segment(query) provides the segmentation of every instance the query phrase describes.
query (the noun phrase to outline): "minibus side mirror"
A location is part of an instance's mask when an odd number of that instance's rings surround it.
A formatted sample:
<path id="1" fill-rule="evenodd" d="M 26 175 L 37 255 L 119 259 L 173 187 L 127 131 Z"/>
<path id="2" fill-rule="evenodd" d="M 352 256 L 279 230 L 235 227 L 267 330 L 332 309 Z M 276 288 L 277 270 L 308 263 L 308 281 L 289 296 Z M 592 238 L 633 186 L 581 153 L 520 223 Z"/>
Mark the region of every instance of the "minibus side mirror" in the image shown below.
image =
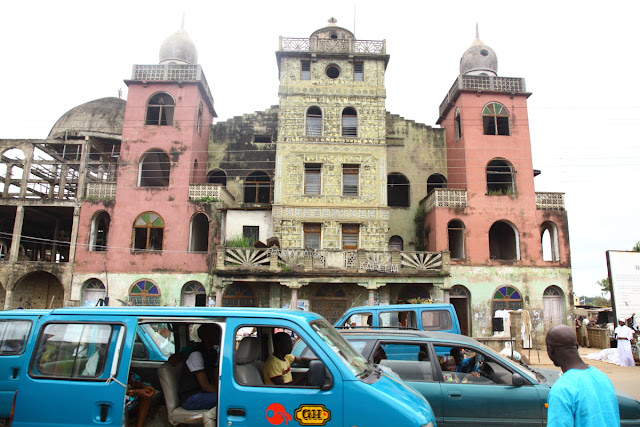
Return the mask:
<path id="1" fill-rule="evenodd" d="M 318 387 L 322 390 L 330 390 L 333 386 L 333 381 L 331 376 L 327 370 L 323 362 L 319 360 L 311 360 L 309 363 L 309 368 L 307 374 L 307 385 Z"/>

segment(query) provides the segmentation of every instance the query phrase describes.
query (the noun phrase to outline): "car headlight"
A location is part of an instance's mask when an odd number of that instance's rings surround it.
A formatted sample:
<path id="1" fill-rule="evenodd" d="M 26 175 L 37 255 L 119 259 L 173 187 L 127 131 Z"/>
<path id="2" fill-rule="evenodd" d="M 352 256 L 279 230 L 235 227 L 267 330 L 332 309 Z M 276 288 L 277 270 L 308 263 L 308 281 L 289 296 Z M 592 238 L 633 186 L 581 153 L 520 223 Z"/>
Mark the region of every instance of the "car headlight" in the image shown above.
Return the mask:
<path id="1" fill-rule="evenodd" d="M 434 426 L 433 422 L 429 422 L 429 423 L 423 425 L 420 427 L 434 427 Z"/>

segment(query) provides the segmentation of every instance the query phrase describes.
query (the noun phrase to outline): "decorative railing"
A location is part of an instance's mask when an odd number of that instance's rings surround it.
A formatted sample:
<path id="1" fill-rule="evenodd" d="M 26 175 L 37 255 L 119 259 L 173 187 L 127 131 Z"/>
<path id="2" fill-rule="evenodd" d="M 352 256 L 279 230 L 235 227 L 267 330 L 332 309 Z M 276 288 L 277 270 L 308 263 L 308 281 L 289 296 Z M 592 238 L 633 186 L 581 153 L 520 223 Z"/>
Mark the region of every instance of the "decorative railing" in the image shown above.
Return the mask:
<path id="1" fill-rule="evenodd" d="M 434 208 L 441 207 L 463 208 L 467 206 L 467 194 L 466 190 L 454 189 L 448 189 L 445 188 L 441 189 L 434 189 L 424 201 L 424 207 L 426 212 L 428 212 Z"/>
<path id="2" fill-rule="evenodd" d="M 149 81 L 196 81 L 201 83 L 212 108 L 213 106 L 213 97 L 211 93 L 201 66 L 199 65 L 177 64 L 152 64 L 148 65 L 133 65 L 132 80 Z"/>
<path id="3" fill-rule="evenodd" d="M 450 258 L 449 252 L 430 252 L 350 250 L 304 249 L 258 248 L 247 247 L 241 248 L 218 246 L 216 268 L 223 270 L 231 268 L 251 269 L 258 268 L 280 271 L 284 269 L 291 270 L 302 270 L 306 271 L 328 269 L 353 270 L 360 272 L 371 272 L 394 273 L 414 271 L 431 272 L 449 272 Z"/>
<path id="4" fill-rule="evenodd" d="M 565 210 L 564 193 L 536 193 L 536 208 L 540 210 Z"/>
<path id="5" fill-rule="evenodd" d="M 386 54 L 386 40 L 357 40 L 310 38 L 290 38 L 280 37 L 280 51 L 293 52 L 323 52 L 346 53 L 359 53 L 382 54 Z"/>
<path id="6" fill-rule="evenodd" d="M 86 186 L 85 200 L 86 199 L 111 200 L 115 199 L 116 193 L 116 182 L 89 182 Z"/>
<path id="7" fill-rule="evenodd" d="M 439 110 L 441 118 L 446 111 L 449 105 L 455 97 L 457 92 L 461 90 L 470 90 L 515 93 L 526 93 L 525 81 L 524 78 L 517 78 L 490 76 L 466 75 L 459 75 L 440 105 Z"/>
<path id="8" fill-rule="evenodd" d="M 222 202 L 226 207 L 231 207 L 235 205 L 235 199 L 221 184 L 189 184 L 189 200 L 197 202 Z"/>

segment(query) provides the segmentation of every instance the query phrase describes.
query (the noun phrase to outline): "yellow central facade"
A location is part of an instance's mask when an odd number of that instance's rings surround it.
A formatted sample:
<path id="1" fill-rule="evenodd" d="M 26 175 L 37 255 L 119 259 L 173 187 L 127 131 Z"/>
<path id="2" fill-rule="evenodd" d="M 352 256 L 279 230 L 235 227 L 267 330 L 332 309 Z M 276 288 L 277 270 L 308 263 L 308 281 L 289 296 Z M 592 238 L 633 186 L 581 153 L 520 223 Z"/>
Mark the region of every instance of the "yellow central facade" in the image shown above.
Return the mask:
<path id="1" fill-rule="evenodd" d="M 315 32 L 307 39 L 281 39 L 281 49 L 277 52 L 280 73 L 278 130 L 273 211 L 274 234 L 279 236 L 282 248 L 302 248 L 313 246 L 317 249 L 352 249 L 383 250 L 387 247 L 389 214 L 386 190 L 387 178 L 386 123 L 384 75 L 389 56 L 384 53 L 384 42 L 357 41 L 351 32 L 332 24 Z"/>

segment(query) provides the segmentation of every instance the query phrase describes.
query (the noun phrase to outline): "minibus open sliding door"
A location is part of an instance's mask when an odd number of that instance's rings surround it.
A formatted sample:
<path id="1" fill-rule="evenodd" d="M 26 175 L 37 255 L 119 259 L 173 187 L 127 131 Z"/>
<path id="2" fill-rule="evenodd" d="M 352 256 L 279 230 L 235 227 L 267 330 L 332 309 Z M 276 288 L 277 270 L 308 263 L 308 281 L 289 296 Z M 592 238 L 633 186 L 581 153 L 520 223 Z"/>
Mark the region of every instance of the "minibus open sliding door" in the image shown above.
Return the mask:
<path id="1" fill-rule="evenodd" d="M 55 315 L 44 317 L 31 356 L 28 373 L 20 380 L 12 426 L 36 425 L 121 426 L 123 421 L 125 394 L 133 345 L 137 323 L 137 317 L 88 315 Z"/>

